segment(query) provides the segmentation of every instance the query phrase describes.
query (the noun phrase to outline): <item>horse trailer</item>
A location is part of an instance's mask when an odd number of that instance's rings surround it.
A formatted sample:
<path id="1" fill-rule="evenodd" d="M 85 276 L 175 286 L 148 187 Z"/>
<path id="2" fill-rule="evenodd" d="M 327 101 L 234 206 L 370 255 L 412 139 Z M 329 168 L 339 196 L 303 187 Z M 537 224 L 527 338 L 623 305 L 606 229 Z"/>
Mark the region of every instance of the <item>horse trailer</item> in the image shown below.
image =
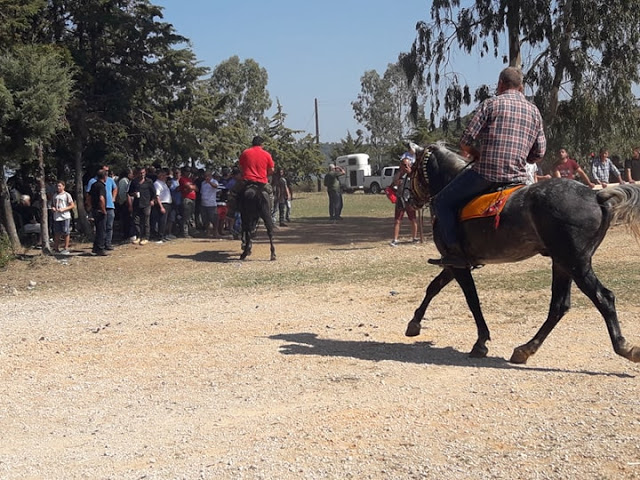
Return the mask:
<path id="1" fill-rule="evenodd" d="M 360 153 L 356 153 L 337 157 L 334 165 L 341 167 L 345 170 L 346 174 L 340 178 L 340 182 L 344 190 L 351 191 L 364 188 L 365 180 L 365 176 L 371 176 L 371 167 L 369 163 L 370 158 L 368 154 Z"/>

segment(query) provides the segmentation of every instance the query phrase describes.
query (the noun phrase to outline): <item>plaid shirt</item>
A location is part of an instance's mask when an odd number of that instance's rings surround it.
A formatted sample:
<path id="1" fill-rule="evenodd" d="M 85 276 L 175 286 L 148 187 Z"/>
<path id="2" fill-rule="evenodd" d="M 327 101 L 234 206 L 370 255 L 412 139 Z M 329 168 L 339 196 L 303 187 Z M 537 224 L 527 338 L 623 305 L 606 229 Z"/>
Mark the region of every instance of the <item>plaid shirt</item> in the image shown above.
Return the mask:
<path id="1" fill-rule="evenodd" d="M 621 180 L 621 176 L 620 172 L 610 159 L 606 158 L 604 162 L 598 157 L 592 161 L 592 175 L 596 183 L 609 183 L 609 173 L 613 174 L 614 177 Z"/>
<path id="2" fill-rule="evenodd" d="M 544 134 L 542 117 L 536 106 L 526 100 L 521 92 L 511 89 L 495 97 L 490 98 L 483 102 L 462 135 L 461 143 L 471 145 L 480 136 L 480 157 L 471 167 L 488 181 L 506 183 L 525 183 L 527 179 L 526 167 L 527 159 L 534 162 L 542 160 L 546 150 L 546 139 Z"/>

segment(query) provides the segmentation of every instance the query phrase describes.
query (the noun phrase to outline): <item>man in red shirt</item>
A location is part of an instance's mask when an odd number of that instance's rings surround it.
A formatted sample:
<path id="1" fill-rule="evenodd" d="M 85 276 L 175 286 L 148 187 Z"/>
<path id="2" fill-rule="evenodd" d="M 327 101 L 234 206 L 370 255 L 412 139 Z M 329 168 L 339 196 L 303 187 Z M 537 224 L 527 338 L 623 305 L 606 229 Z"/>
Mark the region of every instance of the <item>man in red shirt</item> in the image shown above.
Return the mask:
<path id="1" fill-rule="evenodd" d="M 245 150 L 241 154 L 238 162 L 242 176 L 242 181 L 236 183 L 229 193 L 227 217 L 233 218 L 235 214 L 238 196 L 243 192 L 247 183 L 252 183 L 259 184 L 263 192 L 267 193 L 271 204 L 272 187 L 269 183 L 268 176 L 274 172 L 275 165 L 271 155 L 262 146 L 264 142 L 263 138 L 259 136 L 255 136 L 252 141 L 252 147 Z"/>
<path id="2" fill-rule="evenodd" d="M 587 175 L 574 159 L 570 158 L 565 148 L 561 148 L 559 151 L 559 161 L 552 170 L 552 176 L 558 178 L 562 178 L 575 179 L 576 175 L 580 176 L 589 187 L 593 189 L 594 185 Z"/>

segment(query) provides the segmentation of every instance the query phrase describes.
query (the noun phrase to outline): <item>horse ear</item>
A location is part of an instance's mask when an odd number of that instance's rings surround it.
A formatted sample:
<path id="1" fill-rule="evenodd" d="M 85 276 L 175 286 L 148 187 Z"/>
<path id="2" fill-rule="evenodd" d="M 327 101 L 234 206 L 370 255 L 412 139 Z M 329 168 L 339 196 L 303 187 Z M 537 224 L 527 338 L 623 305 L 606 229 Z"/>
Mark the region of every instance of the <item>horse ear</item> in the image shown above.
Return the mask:
<path id="1" fill-rule="evenodd" d="M 421 146 L 413 142 L 409 142 L 409 145 L 412 150 L 416 153 L 419 153 L 424 151 L 424 147 Z"/>

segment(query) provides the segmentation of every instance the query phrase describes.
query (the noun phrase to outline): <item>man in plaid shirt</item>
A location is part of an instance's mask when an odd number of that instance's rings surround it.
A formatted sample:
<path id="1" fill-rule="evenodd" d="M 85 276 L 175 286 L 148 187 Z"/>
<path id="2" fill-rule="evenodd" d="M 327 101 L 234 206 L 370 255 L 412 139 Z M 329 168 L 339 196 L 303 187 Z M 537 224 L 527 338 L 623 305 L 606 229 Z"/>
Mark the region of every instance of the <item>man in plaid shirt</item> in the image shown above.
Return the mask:
<path id="1" fill-rule="evenodd" d="M 461 148 L 465 154 L 475 159 L 474 163 L 455 178 L 435 197 L 434 208 L 437 221 L 436 226 L 446 247 L 446 254 L 440 259 L 431 259 L 428 263 L 456 268 L 468 268 L 468 263 L 465 259 L 457 234 L 457 215 L 460 208 L 474 197 L 497 184 L 526 183 L 526 164 L 539 162 L 544 156 L 546 149 L 546 139 L 544 134 L 542 117 L 536 106 L 527 101 L 523 93 L 523 77 L 521 71 L 513 67 L 507 67 L 500 73 L 498 82 L 497 95 L 484 101 L 463 133 L 461 140 Z M 480 143 L 480 152 L 473 145 L 477 139 Z"/>

